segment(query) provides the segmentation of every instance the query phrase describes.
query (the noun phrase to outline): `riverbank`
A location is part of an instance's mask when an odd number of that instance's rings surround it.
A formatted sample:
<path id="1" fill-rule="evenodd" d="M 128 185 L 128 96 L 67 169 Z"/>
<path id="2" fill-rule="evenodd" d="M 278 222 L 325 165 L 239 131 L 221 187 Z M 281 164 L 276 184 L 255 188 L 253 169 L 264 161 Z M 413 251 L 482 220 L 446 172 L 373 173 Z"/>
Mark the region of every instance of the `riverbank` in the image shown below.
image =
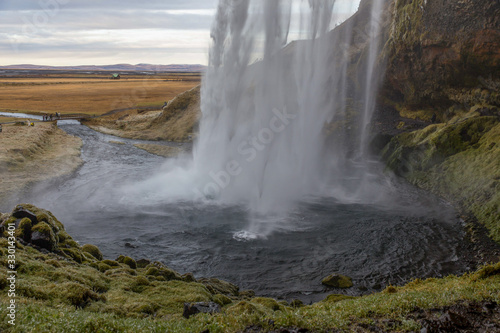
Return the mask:
<path id="1" fill-rule="evenodd" d="M 180 94 L 170 101 L 167 106 L 160 110 L 145 110 L 137 109 L 125 110 L 109 114 L 98 118 L 82 121 L 83 124 L 98 132 L 130 139 L 157 141 L 166 141 L 191 142 L 196 134 L 199 120 L 201 116 L 200 101 L 200 85 L 185 92 Z"/>
<path id="2" fill-rule="evenodd" d="M 378 331 L 391 332 L 416 331 L 424 328 L 428 331 L 445 330 L 471 332 L 499 330 L 500 274 L 499 264 L 485 266 L 473 273 L 439 279 L 415 280 L 402 287 L 389 286 L 381 292 L 361 297 L 331 295 L 320 302 L 305 306 L 299 301 L 290 302 L 255 296 L 252 291 L 242 291 L 235 285 L 216 279 L 205 279 L 188 274 L 181 275 L 159 262 L 121 256 L 113 260 L 105 258 L 97 247 L 90 245 L 81 246 L 66 232 L 63 224 L 52 213 L 30 205 L 18 205 L 11 214 L 0 214 L 1 235 L 0 240 L 0 289 L 6 290 L 8 286 L 7 255 L 7 227 L 17 225 L 15 233 L 17 237 L 15 256 L 17 274 L 16 295 L 16 325 L 12 326 L 4 319 L 0 324 L 0 329 L 10 332 L 43 331 L 74 332 L 123 331 L 216 332 L 286 332 L 303 332 L 344 331 L 369 332 Z M 186 313 L 185 304 L 201 302 L 213 309 L 212 313 Z M 1 293 L 0 298 L 4 305 L 11 301 L 6 293 Z M 2 319 L 7 317 L 7 309 L 1 308 Z"/>
<path id="3" fill-rule="evenodd" d="M 79 138 L 69 135 L 57 127 L 56 123 L 37 123 L 33 126 L 17 125 L 13 124 L 3 125 L 0 135 L 0 200 L 22 191 L 32 183 L 44 181 L 70 174 L 76 170 L 83 162 L 80 158 L 80 149 L 83 143 Z"/>

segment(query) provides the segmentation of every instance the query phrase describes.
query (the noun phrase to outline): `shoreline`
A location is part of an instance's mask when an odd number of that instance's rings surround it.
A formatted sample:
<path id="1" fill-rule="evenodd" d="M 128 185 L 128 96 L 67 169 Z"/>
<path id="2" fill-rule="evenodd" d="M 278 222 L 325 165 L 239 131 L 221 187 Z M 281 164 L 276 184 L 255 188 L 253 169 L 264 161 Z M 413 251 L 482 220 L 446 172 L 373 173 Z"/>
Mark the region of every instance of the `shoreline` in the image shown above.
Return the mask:
<path id="1" fill-rule="evenodd" d="M 58 128 L 55 122 L 36 122 L 34 127 L 28 126 L 4 125 L 0 137 L 0 199 L 15 198 L 16 194 L 26 189 L 30 184 L 53 179 L 70 174 L 79 168 L 84 163 L 80 157 L 82 144 L 82 139 L 70 135 Z"/>

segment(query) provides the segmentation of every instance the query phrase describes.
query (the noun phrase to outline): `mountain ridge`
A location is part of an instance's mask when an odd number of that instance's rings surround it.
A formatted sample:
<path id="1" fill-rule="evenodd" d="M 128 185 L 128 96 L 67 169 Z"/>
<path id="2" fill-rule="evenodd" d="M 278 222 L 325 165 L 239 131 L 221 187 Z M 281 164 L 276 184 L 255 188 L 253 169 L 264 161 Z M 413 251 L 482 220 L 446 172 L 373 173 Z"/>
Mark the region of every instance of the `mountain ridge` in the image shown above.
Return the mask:
<path id="1" fill-rule="evenodd" d="M 152 72 L 150 71 L 159 72 L 201 72 L 206 70 L 206 66 L 199 64 L 181 64 L 161 65 L 147 64 L 141 63 L 136 65 L 128 64 L 96 65 L 63 66 L 51 66 L 28 64 L 18 64 L 14 65 L 0 66 L 0 69 L 7 70 L 74 70 L 97 71 L 145 71 Z"/>

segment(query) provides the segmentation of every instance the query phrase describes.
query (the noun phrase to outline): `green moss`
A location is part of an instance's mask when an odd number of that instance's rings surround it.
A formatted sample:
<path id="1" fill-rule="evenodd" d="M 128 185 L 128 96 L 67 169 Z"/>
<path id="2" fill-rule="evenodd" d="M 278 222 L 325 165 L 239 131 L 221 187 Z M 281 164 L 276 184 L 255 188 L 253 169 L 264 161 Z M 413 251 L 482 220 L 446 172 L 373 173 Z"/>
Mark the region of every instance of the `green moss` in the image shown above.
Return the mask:
<path id="1" fill-rule="evenodd" d="M 66 231 L 62 230 L 57 233 L 58 240 L 60 243 L 64 243 L 67 240 L 72 240 L 72 237 L 68 235 Z"/>
<path id="2" fill-rule="evenodd" d="M 483 267 L 475 274 L 474 278 L 481 279 L 485 279 L 496 275 L 500 275 L 500 262 L 497 263 L 493 265 L 488 265 Z"/>
<path id="3" fill-rule="evenodd" d="M 204 279 L 199 279 L 198 282 L 201 283 L 206 286 L 207 289 L 213 294 L 222 294 L 228 296 L 239 296 L 239 288 L 233 284 L 232 284 L 228 282 L 213 278 L 202 278 Z"/>
<path id="4" fill-rule="evenodd" d="M 103 260 L 103 257 L 102 253 L 97 246 L 89 244 L 87 244 L 82 247 L 82 251 L 88 253 L 98 260 Z"/>
<path id="5" fill-rule="evenodd" d="M 84 308 L 89 305 L 90 302 L 95 301 L 105 301 L 105 297 L 99 295 L 88 288 L 78 283 L 68 282 L 56 287 L 56 291 L 59 298 L 68 303 L 78 308 Z"/>
<path id="6" fill-rule="evenodd" d="M 274 311 L 278 311 L 278 310 L 282 309 L 282 307 L 276 300 L 269 298 L 260 297 L 256 297 L 251 300 L 252 303 L 261 305 L 262 306 L 266 308 L 270 309 Z"/>
<path id="7" fill-rule="evenodd" d="M 104 273 L 105 272 L 108 270 L 110 270 L 112 267 L 104 263 L 99 263 L 97 264 L 98 268 L 99 271 Z"/>
<path id="8" fill-rule="evenodd" d="M 349 277 L 343 275 L 337 274 L 332 274 L 322 280 L 322 284 L 329 287 L 338 288 L 350 288 L 353 286 L 352 279 Z"/>
<path id="9" fill-rule="evenodd" d="M 233 303 L 232 302 L 232 300 L 228 297 L 224 295 L 220 294 L 217 294 L 213 296 L 213 302 L 214 302 L 222 306 Z"/>
<path id="10" fill-rule="evenodd" d="M 304 306 L 303 302 L 301 300 L 295 299 L 290 302 L 290 306 L 294 308 L 299 308 Z"/>
<path id="11" fill-rule="evenodd" d="M 75 261 L 79 263 L 82 263 L 83 261 L 83 256 L 80 250 L 75 249 L 71 248 L 64 248 L 62 249 L 61 249 L 64 254 Z"/>
<path id="12" fill-rule="evenodd" d="M 157 276 L 159 272 L 158 268 L 154 267 L 148 267 L 146 272 L 145 275 L 152 276 Z"/>
<path id="13" fill-rule="evenodd" d="M 137 267 L 135 260 L 127 256 L 125 258 L 124 256 L 123 263 L 127 265 L 132 269 L 136 269 Z"/>
<path id="14" fill-rule="evenodd" d="M 252 315 L 263 316 L 267 313 L 261 309 L 263 308 L 249 302 L 247 301 L 242 301 L 226 309 L 226 313 L 233 316 L 241 316 Z"/>
<path id="15" fill-rule="evenodd" d="M 16 236 L 23 239 L 23 240 L 28 242 L 31 238 L 32 225 L 32 221 L 31 220 L 27 218 L 23 218 L 19 223 L 18 227 L 16 231 Z"/>
<path id="16" fill-rule="evenodd" d="M 112 260 L 106 259 L 107 260 L 102 260 L 101 263 L 108 265 L 112 267 L 118 267 L 121 265 L 117 262 Z"/>
<path id="17" fill-rule="evenodd" d="M 41 222 L 37 224 L 32 228 L 32 237 L 35 237 L 36 233 L 38 233 L 43 236 L 44 239 L 39 241 L 31 240 L 36 243 L 35 244 L 43 247 L 51 251 L 56 249 L 58 244 L 56 238 L 56 237 L 52 229 L 48 224 L 44 222 Z"/>
<path id="18" fill-rule="evenodd" d="M 327 298 L 322 302 L 333 303 L 345 300 L 353 299 L 357 298 L 356 297 L 344 295 L 334 294 L 330 294 L 332 295 L 328 295 Z"/>
<path id="19" fill-rule="evenodd" d="M 394 138 L 384 150 L 383 155 L 389 168 L 418 186 L 431 191 L 457 204 L 467 211 L 474 214 L 478 220 L 488 228 L 491 238 L 500 243 L 500 163 L 500 122 L 497 117 L 489 116 L 480 116 L 469 113 L 462 118 L 457 118 L 445 124 L 433 125 L 421 130 L 402 134 Z"/>

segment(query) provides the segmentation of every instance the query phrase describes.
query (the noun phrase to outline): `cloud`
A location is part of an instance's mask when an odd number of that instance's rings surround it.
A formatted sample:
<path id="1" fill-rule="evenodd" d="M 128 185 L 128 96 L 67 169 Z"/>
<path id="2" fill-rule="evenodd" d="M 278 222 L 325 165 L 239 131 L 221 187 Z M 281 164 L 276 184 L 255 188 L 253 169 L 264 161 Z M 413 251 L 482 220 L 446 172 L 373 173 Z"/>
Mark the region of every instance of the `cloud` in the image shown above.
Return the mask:
<path id="1" fill-rule="evenodd" d="M 73 61 L 73 65 L 88 64 L 93 60 L 97 64 L 124 62 L 133 63 L 146 62 L 167 64 L 174 63 L 207 63 L 207 50 L 210 43 L 210 32 L 218 0 L 149 0 L 145 1 L 125 0 L 0 0 L 0 65 L 16 64 L 21 62 L 38 63 L 42 60 L 47 64 L 56 65 Z M 338 9 L 344 16 L 352 13 L 352 6 L 360 0 L 337 0 Z M 291 31 L 291 36 L 300 36 L 300 32 Z"/>

